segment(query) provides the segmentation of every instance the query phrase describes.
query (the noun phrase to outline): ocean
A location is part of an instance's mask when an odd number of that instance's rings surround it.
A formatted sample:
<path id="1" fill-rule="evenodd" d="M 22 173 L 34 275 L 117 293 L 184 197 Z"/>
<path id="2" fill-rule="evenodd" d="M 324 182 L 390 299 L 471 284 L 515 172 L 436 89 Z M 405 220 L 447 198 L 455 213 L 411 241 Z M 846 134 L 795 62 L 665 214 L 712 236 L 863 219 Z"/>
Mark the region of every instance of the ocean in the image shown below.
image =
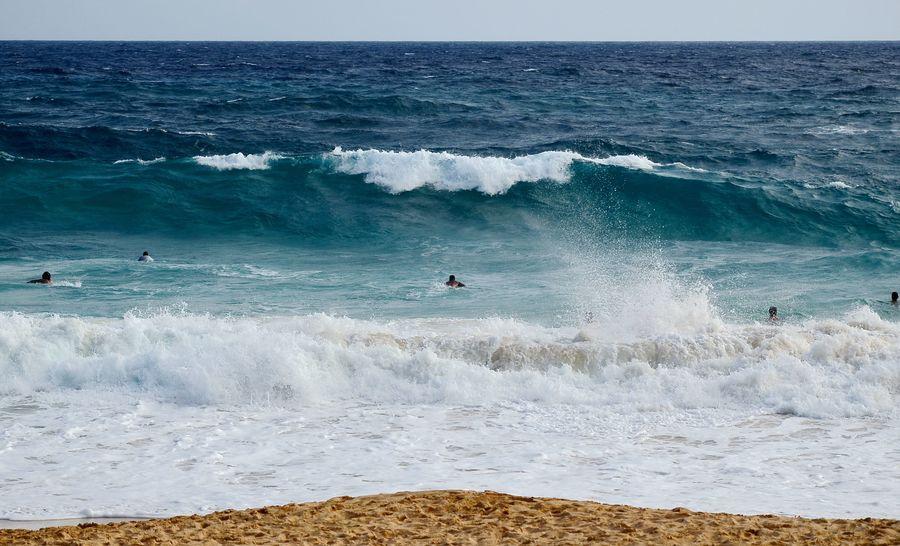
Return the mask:
<path id="1" fill-rule="evenodd" d="M 468 488 L 659 507 L 815 516 L 900 517 L 900 309 L 888 302 L 900 285 L 900 43 L 350 43 L 0 42 L 0 502 L 0 519 L 167 515 L 401 490 Z M 453 291 L 442 284 L 452 273 L 468 286 Z M 26 284 L 51 271 L 53 285 Z M 769 306 L 778 306 L 779 323 L 767 322 Z"/>

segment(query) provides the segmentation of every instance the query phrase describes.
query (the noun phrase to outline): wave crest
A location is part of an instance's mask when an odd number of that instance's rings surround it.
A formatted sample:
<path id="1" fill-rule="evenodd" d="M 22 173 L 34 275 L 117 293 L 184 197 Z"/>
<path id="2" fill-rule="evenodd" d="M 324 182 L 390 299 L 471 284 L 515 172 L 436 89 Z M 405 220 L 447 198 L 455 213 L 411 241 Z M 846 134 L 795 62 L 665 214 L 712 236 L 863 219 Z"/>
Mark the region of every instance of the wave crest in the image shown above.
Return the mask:
<path id="1" fill-rule="evenodd" d="M 264 170 L 269 169 L 272 162 L 283 158 L 284 157 L 271 151 L 267 151 L 261 154 L 245 154 L 241 152 L 221 155 L 201 156 L 196 156 L 193 158 L 196 163 L 200 165 L 214 168 L 218 170 L 233 170 L 237 169 L 256 170 Z"/>
<path id="2" fill-rule="evenodd" d="M 543 180 L 564 183 L 570 180 L 570 165 L 576 161 L 649 171 L 662 166 L 643 156 L 631 155 L 619 155 L 602 158 L 587 157 L 572 151 L 550 151 L 510 158 L 489 156 L 470 156 L 424 150 L 411 152 L 375 150 L 347 150 L 337 147 L 327 157 L 336 171 L 346 174 L 364 175 L 367 182 L 379 185 L 393 193 L 405 192 L 426 186 L 445 191 L 476 190 L 489 195 L 503 194 L 518 182 L 535 182 Z"/>
<path id="3" fill-rule="evenodd" d="M 132 159 L 126 159 L 116 160 L 113 164 L 119 164 L 136 163 L 140 165 L 148 165 L 158 163 L 165 161 L 166 157 L 159 157 L 149 160 L 145 160 L 140 158 Z"/>

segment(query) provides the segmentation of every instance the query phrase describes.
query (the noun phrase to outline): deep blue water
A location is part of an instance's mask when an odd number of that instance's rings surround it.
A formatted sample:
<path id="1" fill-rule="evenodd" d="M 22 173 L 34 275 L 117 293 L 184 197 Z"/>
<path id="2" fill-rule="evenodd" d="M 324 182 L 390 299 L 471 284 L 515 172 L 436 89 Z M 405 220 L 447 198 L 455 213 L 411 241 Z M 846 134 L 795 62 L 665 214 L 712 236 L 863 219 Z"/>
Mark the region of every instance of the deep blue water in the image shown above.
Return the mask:
<path id="1" fill-rule="evenodd" d="M 0 42 L 0 310 L 108 316 L 167 307 L 219 314 L 300 314 L 320 312 L 366 318 L 512 316 L 547 324 L 577 323 L 587 314 L 614 316 L 623 305 L 690 304 L 678 297 L 685 292 L 704 293 L 716 310 L 731 321 L 757 320 L 774 304 L 789 319 L 836 316 L 863 303 L 892 318 L 885 300 L 900 283 L 900 43 L 709 44 L 181 43 L 86 43 Z M 52 289 L 23 283 L 46 269 L 59 281 Z M 446 291 L 439 283 L 453 272 L 470 286 L 466 291 Z M 134 260 L 146 248 L 157 260 L 147 266 Z"/>

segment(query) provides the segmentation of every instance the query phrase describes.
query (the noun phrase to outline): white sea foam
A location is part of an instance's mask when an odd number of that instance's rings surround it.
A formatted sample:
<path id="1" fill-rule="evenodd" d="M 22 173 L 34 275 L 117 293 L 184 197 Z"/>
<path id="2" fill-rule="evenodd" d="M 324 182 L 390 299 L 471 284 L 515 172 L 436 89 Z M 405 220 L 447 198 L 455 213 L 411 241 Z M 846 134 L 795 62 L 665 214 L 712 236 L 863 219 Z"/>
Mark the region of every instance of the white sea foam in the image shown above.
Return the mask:
<path id="1" fill-rule="evenodd" d="M 56 287 L 78 288 L 82 288 L 82 280 L 55 280 L 51 286 Z"/>
<path id="2" fill-rule="evenodd" d="M 617 166 L 632 169 L 649 171 L 661 166 L 661 164 L 656 163 L 643 156 L 630 154 L 628 155 L 618 155 L 600 159 L 580 157 L 576 158 L 579 160 L 605 165 Z"/>
<path id="3" fill-rule="evenodd" d="M 264 170 L 269 168 L 272 162 L 283 158 L 284 157 L 271 151 L 267 151 L 261 154 L 245 154 L 240 152 L 222 155 L 200 156 L 194 156 L 194 161 L 199 164 L 221 170 L 247 169 L 248 170 Z"/>
<path id="4" fill-rule="evenodd" d="M 7 479 L 0 500 L 0 518 L 24 519 L 81 516 L 162 516 L 405 490 L 448 488 L 504 491 L 516 494 L 588 499 L 653 507 L 686 506 L 693 509 L 739 513 L 777 513 L 824 517 L 897 517 L 896 419 L 815 420 L 779 415 L 739 415 L 722 408 L 713 411 L 616 413 L 605 408 L 520 402 L 515 404 L 415 405 L 401 403 L 312 406 L 296 409 L 264 404 L 252 407 L 188 406 L 160 403 L 144 392 L 117 393 L 92 391 L 72 391 L 65 399 L 48 392 L 25 397 L 0 397 L 0 450 Z"/>
<path id="5" fill-rule="evenodd" d="M 152 128 L 146 128 L 134 129 L 126 128 L 125 131 L 134 132 L 152 132 L 173 133 L 188 136 L 196 135 L 203 136 L 215 136 L 215 133 L 206 131 L 182 131 L 165 129 L 165 128 L 154 127 Z"/>
<path id="6" fill-rule="evenodd" d="M 137 163 L 141 165 L 148 165 L 157 163 L 165 161 L 166 157 L 159 157 L 149 160 L 144 160 L 139 158 L 133 159 L 124 159 L 115 161 L 114 164 Z"/>
<path id="7" fill-rule="evenodd" d="M 840 180 L 835 180 L 821 185 L 806 183 L 803 184 L 803 187 L 807 189 L 815 189 L 828 188 L 845 190 L 857 187 Z"/>
<path id="8" fill-rule="evenodd" d="M 865 134 L 870 131 L 867 129 L 845 125 L 830 125 L 828 126 L 816 127 L 806 131 L 806 133 L 818 136 L 829 135 L 854 135 Z"/>
<path id="9" fill-rule="evenodd" d="M 688 324 L 675 326 L 653 314 L 640 335 L 617 338 L 605 318 L 583 328 L 547 328 L 511 319 L 366 321 L 324 315 L 232 318 L 172 313 L 131 314 L 115 319 L 0 313 L 0 446 L 4 471 L 17 479 L 5 484 L 0 501 L 0 518 L 28 519 L 96 515 L 169 515 L 401 490 L 440 488 L 495 489 L 519 494 L 586 498 L 639 505 L 741 512 L 775 512 L 815 516 L 900 516 L 894 497 L 900 481 L 895 446 L 900 382 L 900 327 L 863 307 L 841 318 L 775 326 L 726 324 L 711 314 L 679 315 Z"/>
<path id="10" fill-rule="evenodd" d="M 131 315 L 115 320 L 0 313 L 0 368 L 4 389 L 20 394 L 77 389 L 154 391 L 160 398 L 184 404 L 247 404 L 276 398 L 289 405 L 354 400 L 376 403 L 484 403 L 525 400 L 593 406 L 623 406 L 630 411 L 727 407 L 822 417 L 863 416 L 895 411 L 900 383 L 900 326 L 883 320 L 866 308 L 840 319 L 792 325 L 723 325 L 716 321 L 691 333 L 658 333 L 611 342 L 599 323 L 581 330 L 546 328 L 510 319 L 454 320 L 412 320 L 383 323 L 319 315 L 271 318 L 223 318 L 182 314 Z"/>
<path id="11" fill-rule="evenodd" d="M 664 165 L 654 162 L 643 156 L 633 155 L 618 155 L 601 158 L 588 157 L 571 151 L 547 151 L 536 154 L 513 157 L 469 156 L 424 150 L 411 152 L 374 150 L 345 150 L 337 146 L 328 156 L 335 170 L 348 174 L 364 174 L 367 182 L 379 185 L 394 193 L 403 192 L 426 186 L 448 191 L 477 190 L 490 195 L 503 194 L 518 182 L 532 182 L 547 180 L 561 183 L 569 181 L 571 164 L 576 161 L 648 171 Z"/>
<path id="12" fill-rule="evenodd" d="M 691 166 L 685 164 L 681 162 L 675 162 L 669 165 L 671 166 L 688 171 L 703 173 L 710 172 L 705 169 Z"/>
<path id="13" fill-rule="evenodd" d="M 293 278 L 303 273 L 293 271 L 290 273 L 283 273 L 273 270 L 264 268 L 250 264 L 244 264 L 239 266 L 209 266 L 211 273 L 217 276 L 229 278 L 244 278 L 257 279 L 261 277 L 270 278 Z M 193 263 L 188 267 L 197 267 Z"/>

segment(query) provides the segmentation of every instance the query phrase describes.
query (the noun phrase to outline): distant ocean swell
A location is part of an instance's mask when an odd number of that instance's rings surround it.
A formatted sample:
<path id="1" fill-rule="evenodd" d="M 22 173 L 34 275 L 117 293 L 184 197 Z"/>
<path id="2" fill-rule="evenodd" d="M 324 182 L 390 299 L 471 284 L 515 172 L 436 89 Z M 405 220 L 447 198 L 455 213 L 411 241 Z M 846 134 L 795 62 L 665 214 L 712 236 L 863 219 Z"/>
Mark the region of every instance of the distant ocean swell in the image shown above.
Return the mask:
<path id="1" fill-rule="evenodd" d="M 0 313 L 0 372 L 5 378 L 3 395 L 74 389 L 148 392 L 181 404 L 317 404 L 351 399 L 376 402 L 485 404 L 494 401 L 519 401 L 616 406 L 627 411 L 730 407 L 817 417 L 865 416 L 893 411 L 900 384 L 900 328 L 863 307 L 840 318 L 779 327 L 763 325 L 726 325 L 713 316 L 681 325 L 681 330 L 616 342 L 602 341 L 606 324 L 595 324 L 577 328 L 547 328 L 511 319 L 422 319 L 387 322 L 363 321 L 325 315 L 229 318 L 164 312 L 104 319 Z"/>
<path id="2" fill-rule="evenodd" d="M 401 229 L 413 216 L 404 213 L 420 209 L 440 223 L 485 206 L 518 211 L 550 224 L 566 218 L 589 230 L 623 230 L 632 234 L 686 239 L 788 242 L 834 245 L 858 242 L 891 244 L 900 238 L 896 202 L 866 188 L 833 182 L 817 184 L 755 180 L 696 168 L 677 161 L 664 162 L 633 154 L 594 157 L 571 151 L 551 151 L 508 157 L 429 151 L 335 150 L 322 154 L 292 155 L 274 152 L 200 155 L 188 158 L 154 156 L 123 158 L 108 162 L 30 160 L 4 153 L 0 226 L 20 228 L 35 225 L 91 230 L 101 225 L 129 232 L 185 231 L 185 224 L 200 234 L 244 232 L 294 234 L 317 238 L 337 235 L 343 238 L 368 237 L 374 224 Z"/>

